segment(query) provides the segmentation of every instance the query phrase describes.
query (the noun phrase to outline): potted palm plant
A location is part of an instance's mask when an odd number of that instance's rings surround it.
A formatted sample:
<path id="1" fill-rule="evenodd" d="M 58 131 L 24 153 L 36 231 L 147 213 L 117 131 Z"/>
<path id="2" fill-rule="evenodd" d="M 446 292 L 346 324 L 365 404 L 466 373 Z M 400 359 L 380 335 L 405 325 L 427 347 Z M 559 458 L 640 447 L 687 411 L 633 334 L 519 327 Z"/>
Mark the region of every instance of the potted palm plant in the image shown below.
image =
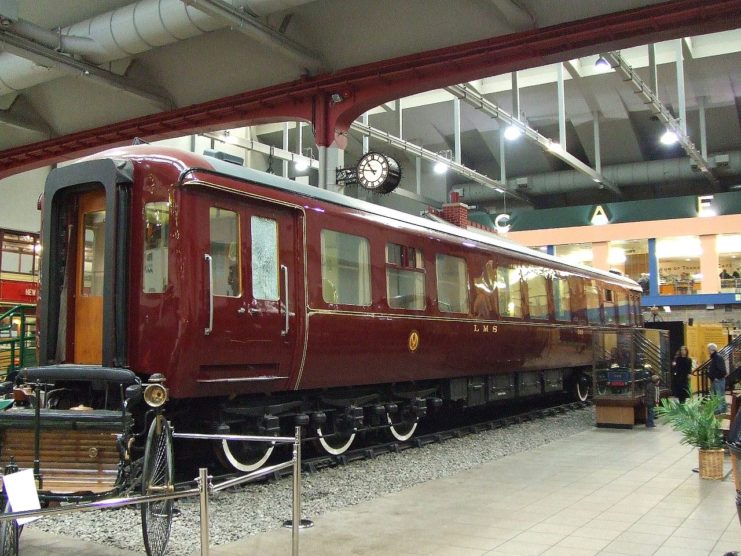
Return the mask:
<path id="1" fill-rule="evenodd" d="M 717 413 L 723 402 L 723 398 L 714 394 L 710 396 L 690 397 L 683 404 L 673 399 L 663 399 L 657 410 L 657 415 L 666 417 L 672 428 L 682 434 L 682 443 L 699 448 L 699 473 L 701 478 L 723 480 L 723 465 L 724 457 L 722 433 Z"/>

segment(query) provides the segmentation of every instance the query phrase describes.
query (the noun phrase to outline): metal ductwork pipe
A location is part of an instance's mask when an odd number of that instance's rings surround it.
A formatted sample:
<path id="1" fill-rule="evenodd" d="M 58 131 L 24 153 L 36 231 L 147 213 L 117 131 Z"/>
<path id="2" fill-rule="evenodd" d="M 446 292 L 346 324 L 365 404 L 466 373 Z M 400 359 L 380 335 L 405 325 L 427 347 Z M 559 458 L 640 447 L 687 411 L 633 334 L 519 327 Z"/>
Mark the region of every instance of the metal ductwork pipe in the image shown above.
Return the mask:
<path id="1" fill-rule="evenodd" d="M 163 46 L 226 27 L 226 23 L 212 17 L 180 0 L 140 0 L 140 1 L 96 16 L 56 31 L 48 31 L 20 20 L 14 20 L 8 28 L 14 33 L 54 49 L 82 56 L 89 62 L 100 65 L 104 63 L 127 58 L 154 48 Z M 0 95 L 16 92 L 65 75 L 61 70 L 40 66 L 33 62 L 8 53 L 0 53 Z M 262 15 L 303 4 L 310 0 L 275 1 L 271 0 L 257 0 L 249 2 L 249 11 Z M 233 5 L 244 6 L 245 0 L 230 0 Z"/>
<path id="2" fill-rule="evenodd" d="M 688 158 L 671 159 L 613 165 L 603 168 L 602 173 L 606 180 L 620 187 L 642 186 L 672 182 L 688 182 L 705 180 L 703 175 L 692 167 Z M 578 171 L 552 172 L 507 180 L 508 187 L 531 196 L 566 193 L 582 190 L 593 190 L 599 186 L 589 177 Z M 741 175 L 741 151 L 734 151 L 726 154 L 720 154 L 714 157 L 716 165 L 714 171 L 718 176 L 727 175 Z M 466 203 L 496 201 L 501 199 L 501 194 L 476 184 L 463 186 L 463 197 Z"/>

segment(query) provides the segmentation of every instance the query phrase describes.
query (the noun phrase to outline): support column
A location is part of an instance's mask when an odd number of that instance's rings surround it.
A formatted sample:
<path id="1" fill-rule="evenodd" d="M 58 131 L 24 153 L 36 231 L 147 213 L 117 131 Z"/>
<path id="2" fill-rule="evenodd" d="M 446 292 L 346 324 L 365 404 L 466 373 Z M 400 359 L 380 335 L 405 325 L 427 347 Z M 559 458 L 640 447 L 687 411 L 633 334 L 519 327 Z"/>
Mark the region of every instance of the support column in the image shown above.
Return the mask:
<path id="1" fill-rule="evenodd" d="M 500 165 L 500 179 L 501 183 L 505 184 L 507 183 L 506 168 L 506 150 L 505 146 L 506 140 L 504 136 L 505 128 L 501 125 L 499 129 Z"/>
<path id="2" fill-rule="evenodd" d="M 416 191 L 417 195 L 422 195 L 422 159 L 418 156 L 415 161 L 416 177 Z"/>
<path id="3" fill-rule="evenodd" d="M 719 260 L 718 257 L 716 241 L 716 235 L 701 235 L 700 240 L 702 252 L 700 259 L 700 271 L 702 275 L 701 289 L 700 293 L 707 293 L 714 294 L 720 292 L 720 281 L 718 265 Z"/>
<path id="4" fill-rule="evenodd" d="M 609 259 L 609 242 L 594 242 L 592 245 L 592 252 L 593 256 L 592 265 L 594 268 L 607 271 L 609 268 L 608 258 Z"/>
<path id="5" fill-rule="evenodd" d="M 512 91 L 512 115 L 516 120 L 520 120 L 521 115 L 520 106 L 520 101 L 518 79 L 517 71 L 511 73 Z"/>
<path id="6" fill-rule="evenodd" d="M 594 111 L 593 116 L 593 123 L 594 145 L 594 153 L 595 169 L 597 173 L 601 173 L 601 155 L 600 140 L 599 117 L 599 113 Z"/>
<path id="7" fill-rule="evenodd" d="M 686 108 L 684 70 L 683 67 L 683 60 L 682 39 L 676 39 L 676 66 L 677 80 L 678 102 L 678 115 L 680 127 L 683 135 L 687 136 Z"/>
<path id="8" fill-rule="evenodd" d="M 336 169 L 340 167 L 344 167 L 344 150 L 334 145 L 328 147 L 318 146 L 319 174 L 319 187 L 325 189 L 337 192 L 342 192 L 342 187 L 337 185 L 336 180 Z"/>
<path id="9" fill-rule="evenodd" d="M 649 296 L 657 296 L 660 294 L 659 285 L 659 270 L 656 249 L 656 238 L 648 238 L 648 252 L 649 274 Z"/>
<path id="10" fill-rule="evenodd" d="M 658 98 L 658 82 L 656 60 L 655 44 L 648 45 L 649 69 L 649 87 L 655 94 L 656 98 Z"/>
<path id="11" fill-rule="evenodd" d="M 698 98 L 699 105 L 698 109 L 699 113 L 700 141 L 701 155 L 704 160 L 708 160 L 707 143 L 706 117 L 705 110 L 705 101 L 706 97 L 702 96 Z"/>
<path id="12" fill-rule="evenodd" d="M 363 134 L 362 141 L 362 154 L 364 155 L 369 152 L 369 136 Z M 362 121 L 363 125 L 368 126 L 369 124 L 369 115 L 366 111 L 362 116 Z"/>
<path id="13" fill-rule="evenodd" d="M 283 150 L 288 151 L 289 149 L 289 124 L 286 122 L 283 127 L 282 146 Z M 283 160 L 282 165 L 282 176 L 288 178 L 289 172 L 289 160 Z"/>
<path id="14" fill-rule="evenodd" d="M 453 101 L 454 129 L 454 162 L 461 164 L 461 125 L 460 112 L 461 108 L 460 99 L 456 98 Z"/>
<path id="15" fill-rule="evenodd" d="M 397 119 L 397 137 L 403 138 L 403 113 L 402 108 L 401 99 L 395 100 L 395 108 Z"/>
<path id="16" fill-rule="evenodd" d="M 559 136 L 559 143 L 563 151 L 567 151 L 566 134 L 565 107 L 564 76 L 564 72 L 563 63 L 557 63 L 557 90 L 558 94 L 557 98 L 558 106 Z"/>

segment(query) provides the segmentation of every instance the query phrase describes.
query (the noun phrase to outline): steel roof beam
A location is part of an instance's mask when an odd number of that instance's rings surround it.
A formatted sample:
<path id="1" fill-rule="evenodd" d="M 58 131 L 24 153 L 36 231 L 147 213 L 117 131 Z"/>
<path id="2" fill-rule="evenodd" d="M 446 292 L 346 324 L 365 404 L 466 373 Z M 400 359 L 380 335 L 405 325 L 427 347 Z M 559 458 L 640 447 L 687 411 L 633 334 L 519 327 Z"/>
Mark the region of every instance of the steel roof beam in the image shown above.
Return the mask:
<path id="1" fill-rule="evenodd" d="M 356 122 L 350 125 L 351 129 L 378 140 L 383 141 L 399 149 L 412 154 L 418 157 L 435 163 L 439 162 L 444 164 L 454 172 L 484 186 L 495 190 L 500 193 L 509 195 L 528 204 L 533 204 L 526 196 L 515 192 L 508 188 L 507 184 L 479 173 L 463 165 L 413 143 L 404 140 L 379 129 Z"/>
<path id="2" fill-rule="evenodd" d="M 323 63 L 318 54 L 308 49 L 299 43 L 287 37 L 278 31 L 261 22 L 258 18 L 253 16 L 222 0 L 180 0 L 183 2 L 199 10 L 232 26 L 233 30 L 237 31 L 263 44 L 279 51 L 311 70 L 316 71 L 322 68 Z"/>
<path id="3" fill-rule="evenodd" d="M 703 174 L 714 186 L 718 186 L 719 182 L 713 174 L 708 162 L 697 149 L 687 134 L 683 131 L 681 122 L 674 118 L 666 106 L 659 100 L 657 95 L 637 74 L 625 61 L 618 52 L 608 52 L 601 55 L 609 62 L 614 70 L 623 76 L 623 80 L 630 83 L 635 93 L 641 96 L 654 113 L 670 131 L 675 133 L 681 146 Z"/>
<path id="4" fill-rule="evenodd" d="M 293 161 L 294 162 L 303 161 L 312 169 L 319 170 L 319 161 L 313 158 L 307 157 L 302 154 L 297 154 L 290 151 L 249 139 L 238 137 L 232 134 L 227 134 L 223 132 L 208 132 L 199 134 L 205 138 L 213 139 L 228 144 L 237 146 L 243 149 L 260 153 L 267 156 L 272 156 L 277 159 L 287 162 Z"/>
<path id="5" fill-rule="evenodd" d="M 78 75 L 107 86 L 117 89 L 146 100 L 155 105 L 162 110 L 171 110 L 175 104 L 169 99 L 151 88 L 125 77 L 103 69 L 93 64 L 75 58 L 6 31 L 0 29 L 0 49 L 17 56 L 45 66 L 51 62 L 55 68 L 72 75 Z"/>
<path id="6" fill-rule="evenodd" d="M 544 136 L 534 129 L 508 113 L 492 102 L 487 99 L 480 93 L 470 86 L 464 84 L 446 87 L 445 90 L 493 118 L 497 118 L 507 125 L 512 125 L 519 128 L 528 139 L 534 142 L 546 152 L 558 158 L 573 168 L 589 176 L 601 189 L 606 188 L 621 196 L 623 196 L 619 188 L 606 180 L 604 176 L 566 151 L 564 147 Z"/>

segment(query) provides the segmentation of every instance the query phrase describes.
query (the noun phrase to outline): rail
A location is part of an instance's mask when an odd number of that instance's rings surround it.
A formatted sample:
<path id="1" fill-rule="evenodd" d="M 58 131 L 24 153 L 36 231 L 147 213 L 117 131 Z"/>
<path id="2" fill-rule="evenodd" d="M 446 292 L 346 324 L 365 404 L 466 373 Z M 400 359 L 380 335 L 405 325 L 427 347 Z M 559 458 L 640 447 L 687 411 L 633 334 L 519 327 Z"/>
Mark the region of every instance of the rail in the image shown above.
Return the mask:
<path id="1" fill-rule="evenodd" d="M 718 350 L 718 354 L 727 362 L 729 373 L 727 381 L 727 387 L 731 387 L 735 381 L 741 380 L 741 370 L 736 369 L 741 366 L 741 336 L 737 336 L 732 341 L 722 348 Z M 699 393 L 705 395 L 709 394 L 711 381 L 707 374 L 710 363 L 710 359 L 708 359 L 693 369 L 692 374 L 698 376 Z"/>
<path id="2" fill-rule="evenodd" d="M 25 305 L 15 305 L 0 315 L 0 380 L 4 380 L 12 372 L 27 366 L 32 366 L 36 364 L 36 348 L 35 335 L 24 311 L 29 306 Z"/>
<path id="3" fill-rule="evenodd" d="M 214 485 L 207 468 L 200 468 L 198 477 L 195 481 L 198 487 L 169 493 L 114 498 L 60 507 L 0 514 L 0 522 L 32 517 L 49 517 L 78 512 L 110 509 L 139 504 L 179 499 L 198 496 L 200 500 L 200 556 L 209 556 L 208 496 L 214 493 L 272 475 L 284 469 L 293 468 L 293 490 L 292 519 L 285 522 L 284 526 L 292 528 L 292 556 L 299 556 L 299 528 L 311 526 L 310 520 L 301 520 L 301 427 L 296 426 L 294 437 L 278 437 L 238 435 L 211 435 L 191 433 L 173 433 L 173 438 L 205 440 L 228 440 L 293 444 L 292 460 L 263 468 L 245 475 L 229 479 Z"/>

